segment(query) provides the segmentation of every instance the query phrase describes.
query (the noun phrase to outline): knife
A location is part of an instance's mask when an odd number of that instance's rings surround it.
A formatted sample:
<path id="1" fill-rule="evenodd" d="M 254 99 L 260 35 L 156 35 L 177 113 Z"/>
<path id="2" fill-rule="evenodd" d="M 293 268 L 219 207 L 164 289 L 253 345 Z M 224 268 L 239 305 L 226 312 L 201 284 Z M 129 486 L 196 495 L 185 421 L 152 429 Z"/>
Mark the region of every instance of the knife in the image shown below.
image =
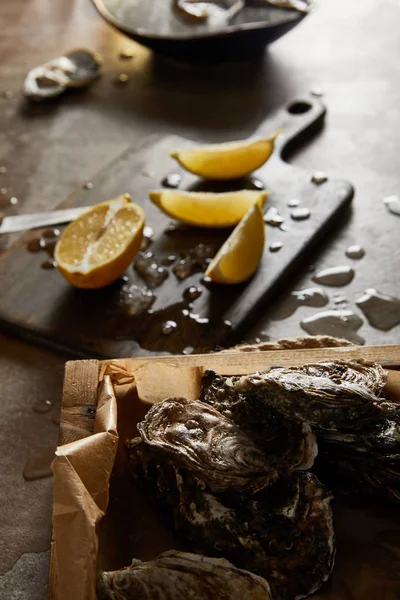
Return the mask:
<path id="1" fill-rule="evenodd" d="M 79 207 L 67 209 L 50 211 L 13 216 L 5 216 L 2 221 L 1 218 L 2 214 L 0 212 L 0 234 L 12 233 L 37 228 L 71 222 L 91 207 Z"/>

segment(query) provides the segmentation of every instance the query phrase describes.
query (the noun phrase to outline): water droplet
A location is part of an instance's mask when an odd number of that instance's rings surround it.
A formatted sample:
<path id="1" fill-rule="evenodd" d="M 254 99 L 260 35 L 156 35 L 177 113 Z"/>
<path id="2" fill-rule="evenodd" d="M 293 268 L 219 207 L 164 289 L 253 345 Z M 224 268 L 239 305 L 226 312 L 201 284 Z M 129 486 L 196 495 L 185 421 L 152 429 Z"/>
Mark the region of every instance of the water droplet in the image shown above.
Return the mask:
<path id="1" fill-rule="evenodd" d="M 215 253 L 215 247 L 201 243 L 188 251 L 186 255 L 182 256 L 178 263 L 173 267 L 173 271 L 177 278 L 181 280 L 185 279 L 194 273 L 205 270 Z"/>
<path id="2" fill-rule="evenodd" d="M 116 84 L 126 84 L 129 80 L 129 76 L 125 73 L 120 73 L 116 78 L 115 80 L 114 80 Z"/>
<path id="3" fill-rule="evenodd" d="M 355 274 L 354 269 L 346 265 L 342 266 L 327 268 L 319 271 L 312 277 L 313 281 L 324 285 L 333 286 L 342 286 L 346 285 L 351 282 Z"/>
<path id="4" fill-rule="evenodd" d="M 250 182 L 253 188 L 257 190 L 264 190 L 265 188 L 265 186 L 263 182 L 255 178 L 251 178 Z"/>
<path id="5" fill-rule="evenodd" d="M 278 252 L 283 246 L 284 245 L 280 242 L 274 242 L 269 245 L 269 251 L 273 253 Z"/>
<path id="6" fill-rule="evenodd" d="M 141 248 L 139 248 L 143 251 L 145 250 L 152 244 L 153 240 L 154 232 L 152 228 L 148 226 L 145 226 L 144 228 L 142 241 L 141 244 Z"/>
<path id="7" fill-rule="evenodd" d="M 397 195 L 392 195 L 384 198 L 384 203 L 388 211 L 393 214 L 400 216 L 400 199 Z"/>
<path id="8" fill-rule="evenodd" d="M 169 335 L 173 333 L 177 328 L 177 324 L 175 321 L 169 320 L 162 324 L 162 333 L 165 335 Z"/>
<path id="9" fill-rule="evenodd" d="M 23 476 L 26 481 L 32 481 L 53 476 L 52 475 L 51 464 L 55 456 L 55 449 L 52 445 L 35 451 L 31 451 L 23 471 Z"/>
<path id="10" fill-rule="evenodd" d="M 4 91 L 3 95 L 5 99 L 12 99 L 14 96 L 14 92 L 10 90 L 5 90 L 7 91 Z"/>
<path id="11" fill-rule="evenodd" d="M 224 320 L 224 322 L 223 323 L 226 328 L 232 328 L 232 322 L 229 320 Z"/>
<path id="12" fill-rule="evenodd" d="M 365 343 L 365 340 L 357 334 L 357 330 L 362 326 L 363 320 L 357 315 L 351 311 L 345 310 L 328 310 L 316 314 L 310 317 L 303 319 L 300 324 L 305 331 L 311 335 L 330 335 L 334 337 L 344 338 L 361 345 Z"/>
<path id="13" fill-rule="evenodd" d="M 320 97 L 324 96 L 324 91 L 319 87 L 314 87 L 310 92 L 312 96 L 316 97 Z"/>
<path id="14" fill-rule="evenodd" d="M 179 187 L 182 178 L 180 174 L 178 173 L 171 173 L 166 176 L 162 179 L 161 184 L 164 187 L 170 188 L 174 189 Z"/>
<path id="15" fill-rule="evenodd" d="M 206 325 L 209 324 L 209 319 L 205 317 L 201 317 L 198 315 L 190 312 L 189 317 L 192 319 L 197 323 L 202 325 Z"/>
<path id="16" fill-rule="evenodd" d="M 129 315 L 137 315 L 142 314 L 148 311 L 155 301 L 156 297 L 152 291 L 144 286 L 130 285 L 125 284 L 121 288 L 119 301 L 123 308 L 125 313 Z"/>
<path id="17" fill-rule="evenodd" d="M 195 300 L 200 297 L 202 293 L 202 289 L 199 287 L 195 286 L 191 286 L 184 291 L 183 295 L 184 299 L 189 300 L 187 301 Z"/>
<path id="18" fill-rule="evenodd" d="M 317 185 L 320 185 L 328 181 L 328 177 L 326 173 L 322 171 L 315 171 L 311 178 L 311 181 Z"/>
<path id="19" fill-rule="evenodd" d="M 365 253 L 365 251 L 361 246 L 357 245 L 352 245 L 347 248 L 345 252 L 346 256 L 352 259 L 360 259 L 364 257 Z"/>
<path id="20" fill-rule="evenodd" d="M 172 254 L 165 257 L 161 260 L 161 264 L 168 266 L 175 262 L 176 261 L 178 257 L 175 255 Z"/>
<path id="21" fill-rule="evenodd" d="M 10 205 L 14 205 L 14 207 L 17 203 L 18 205 L 18 199 L 15 196 L 11 197 L 9 201 Z"/>
<path id="22" fill-rule="evenodd" d="M 42 237 L 45 238 L 51 238 L 58 237 L 60 234 L 60 230 L 56 228 L 55 229 L 49 228 L 50 229 L 45 229 L 42 233 Z M 43 245 L 46 245 L 46 241 L 45 244 Z"/>
<path id="23" fill-rule="evenodd" d="M 305 220 L 309 218 L 311 214 L 311 211 L 307 208 L 303 207 L 299 207 L 291 210 L 290 215 L 292 219 L 297 221 L 301 220 Z"/>
<path id="24" fill-rule="evenodd" d="M 4 166 L 0 166 L 0 174 L 5 174 L 7 172 L 7 168 Z"/>
<path id="25" fill-rule="evenodd" d="M 192 354 L 194 351 L 194 347 L 190 346 L 186 346 L 183 350 L 183 354 L 186 355 Z"/>
<path id="26" fill-rule="evenodd" d="M 40 400 L 33 406 L 33 410 L 39 414 L 43 414 L 49 412 L 52 408 L 52 402 L 49 400 Z"/>
<path id="27" fill-rule="evenodd" d="M 254 339 L 254 343 L 257 344 L 261 343 L 261 339 L 258 337 L 257 337 Z"/>
<path id="28" fill-rule="evenodd" d="M 92 182 L 87 182 L 82 186 L 85 187 L 83 188 L 88 190 L 93 189 L 94 186 Z"/>
<path id="29" fill-rule="evenodd" d="M 300 200 L 295 198 L 289 201 L 288 200 L 287 206 L 291 208 L 294 208 L 299 206 L 300 204 Z"/>
<path id="30" fill-rule="evenodd" d="M 391 329 L 400 323 L 400 300 L 397 298 L 382 294 L 374 289 L 367 289 L 364 295 L 359 298 L 356 303 L 365 315 L 370 325 L 380 330 L 387 331 Z"/>
<path id="31" fill-rule="evenodd" d="M 273 320 L 281 320 L 289 317 L 296 311 L 299 306 L 322 307 L 328 304 L 329 300 L 328 296 L 322 288 L 318 287 L 309 287 L 300 290 L 294 291 L 282 302 L 279 303 L 276 310 L 273 315 Z"/>
<path id="32" fill-rule="evenodd" d="M 270 207 L 267 211 L 264 216 L 264 222 L 270 226 L 279 227 L 283 224 L 284 220 L 284 219 L 279 213 L 278 209 L 274 207 Z"/>
<path id="33" fill-rule="evenodd" d="M 150 252 L 139 252 L 134 263 L 134 268 L 138 274 L 142 277 L 149 287 L 158 287 L 169 275 L 168 271 L 157 263 L 152 253 Z"/>
<path id="34" fill-rule="evenodd" d="M 51 269 L 57 268 L 57 264 L 53 259 L 49 258 L 41 263 L 41 268 L 46 270 Z"/>
<path id="35" fill-rule="evenodd" d="M 207 287 L 211 286 L 213 282 L 211 278 L 207 276 L 205 276 L 199 281 L 206 287 Z"/>
<path id="36" fill-rule="evenodd" d="M 3 187 L 1 189 L 0 187 L 0 192 L 2 195 L 6 195 L 8 190 L 6 189 L 8 188 Z"/>
<path id="37" fill-rule="evenodd" d="M 123 48 L 119 53 L 119 58 L 122 60 L 128 60 L 132 59 L 134 55 L 133 51 L 128 48 Z"/>
<path id="38" fill-rule="evenodd" d="M 340 304 L 347 304 L 348 302 L 348 301 L 345 296 L 344 296 L 340 294 L 335 294 L 333 298 L 333 302 L 335 305 Z"/>

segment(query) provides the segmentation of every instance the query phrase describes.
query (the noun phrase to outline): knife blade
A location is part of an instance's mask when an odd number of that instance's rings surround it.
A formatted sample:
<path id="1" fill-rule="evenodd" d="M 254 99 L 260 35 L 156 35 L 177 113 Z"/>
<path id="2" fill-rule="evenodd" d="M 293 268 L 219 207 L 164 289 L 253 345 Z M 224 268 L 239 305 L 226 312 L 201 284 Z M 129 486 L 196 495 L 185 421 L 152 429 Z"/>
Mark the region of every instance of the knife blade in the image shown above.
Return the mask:
<path id="1" fill-rule="evenodd" d="M 13 216 L 7 216 L 0 220 L 0 234 L 12 233 L 37 228 L 53 225 L 67 223 L 77 218 L 90 207 L 79 207 L 75 208 L 49 211 Z"/>

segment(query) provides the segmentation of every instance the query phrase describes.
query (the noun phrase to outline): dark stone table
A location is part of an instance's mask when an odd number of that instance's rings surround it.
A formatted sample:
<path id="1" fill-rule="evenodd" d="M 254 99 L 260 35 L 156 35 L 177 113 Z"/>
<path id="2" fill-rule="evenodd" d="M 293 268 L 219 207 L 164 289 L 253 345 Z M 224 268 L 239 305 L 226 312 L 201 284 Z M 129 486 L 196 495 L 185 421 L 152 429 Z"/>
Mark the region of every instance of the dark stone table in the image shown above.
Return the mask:
<path id="1" fill-rule="evenodd" d="M 47 0 L 3 0 L 0 4 L 0 162 L 8 170 L 0 175 L 0 186 L 19 199 L 18 210 L 24 212 L 52 207 L 127 146 L 155 133 L 174 133 L 202 141 L 218 141 L 249 136 L 276 108 L 316 87 L 323 89 L 328 110 L 327 124 L 318 137 L 302 148 L 292 160 L 303 168 L 326 170 L 330 175 L 351 180 L 357 191 L 351 217 L 342 229 L 330 237 L 313 263 L 317 268 L 349 263 L 343 252 L 353 242 L 365 246 L 367 256 L 355 264 L 356 276 L 350 285 L 329 292 L 343 292 L 350 308 L 361 314 L 353 303 L 367 288 L 373 287 L 386 294 L 400 296 L 398 272 L 400 219 L 386 211 L 382 197 L 398 192 L 400 186 L 398 118 L 400 99 L 400 82 L 398 74 L 400 5 L 397 0 L 325 0 L 299 27 L 271 47 L 262 60 L 242 64 L 192 68 L 163 61 L 111 29 L 101 20 L 89 0 L 54 2 Z M 9 600 L 41 600 L 45 594 L 51 526 L 52 478 L 28 482 L 21 476 L 30 450 L 56 441 L 64 358 L 0 335 L 0 454 L 0 532 L 0 597 Z M 20 94 L 26 70 L 66 50 L 81 46 L 91 47 L 104 55 L 105 76 L 85 93 L 72 94 L 45 106 L 27 107 Z M 248 337 L 250 341 L 267 334 L 273 338 L 301 335 L 300 320 L 317 309 L 303 307 L 286 320 L 274 320 L 277 309 L 268 310 Z M 385 333 L 364 324 L 360 332 L 368 344 L 398 342 L 399 326 Z M 311 272 L 307 266 L 292 287 L 298 289 L 310 283 Z M 53 403 L 51 412 L 37 414 L 32 408 L 45 398 Z M 128 46 L 135 52 L 132 61 L 120 61 L 119 52 Z M 127 85 L 115 85 L 114 78 L 123 71 L 130 75 Z M 13 240 L 0 239 L 1 249 Z"/>

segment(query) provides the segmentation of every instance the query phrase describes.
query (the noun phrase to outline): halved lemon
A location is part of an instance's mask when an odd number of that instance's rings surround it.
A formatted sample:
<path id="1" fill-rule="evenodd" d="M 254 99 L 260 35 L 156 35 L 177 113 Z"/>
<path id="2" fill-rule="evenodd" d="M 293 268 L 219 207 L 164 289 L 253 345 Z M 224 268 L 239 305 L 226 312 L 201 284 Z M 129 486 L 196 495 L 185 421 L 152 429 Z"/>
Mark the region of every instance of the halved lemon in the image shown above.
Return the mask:
<path id="1" fill-rule="evenodd" d="M 262 139 L 237 141 L 225 143 L 191 147 L 171 151 L 170 156 L 174 158 L 188 171 L 204 178 L 218 180 L 230 180 L 245 177 L 263 165 L 270 157 L 274 149 L 275 138 L 283 131 L 281 129 L 271 137 Z"/>
<path id="2" fill-rule="evenodd" d="M 205 276 L 210 277 L 215 283 L 230 284 L 236 284 L 244 282 L 248 279 L 255 273 L 262 258 L 265 240 L 265 226 L 263 218 L 262 204 L 258 202 L 252 206 L 217 253 L 205 272 Z"/>
<path id="3" fill-rule="evenodd" d="M 79 288 L 100 288 L 108 285 L 120 277 L 133 260 L 140 248 L 145 220 L 143 209 L 138 205 L 131 202 L 131 198 L 127 193 L 112 200 L 95 205 L 67 226 L 56 245 L 54 257 L 60 271 L 67 281 Z"/>
<path id="4" fill-rule="evenodd" d="M 220 193 L 198 192 L 190 192 L 175 190 L 160 190 L 150 192 L 149 197 L 161 210 L 174 219 L 193 226 L 211 228 L 232 227 L 236 225 L 253 205 L 258 202 L 263 203 L 268 196 L 268 192 L 264 191 L 244 190 Z"/>

